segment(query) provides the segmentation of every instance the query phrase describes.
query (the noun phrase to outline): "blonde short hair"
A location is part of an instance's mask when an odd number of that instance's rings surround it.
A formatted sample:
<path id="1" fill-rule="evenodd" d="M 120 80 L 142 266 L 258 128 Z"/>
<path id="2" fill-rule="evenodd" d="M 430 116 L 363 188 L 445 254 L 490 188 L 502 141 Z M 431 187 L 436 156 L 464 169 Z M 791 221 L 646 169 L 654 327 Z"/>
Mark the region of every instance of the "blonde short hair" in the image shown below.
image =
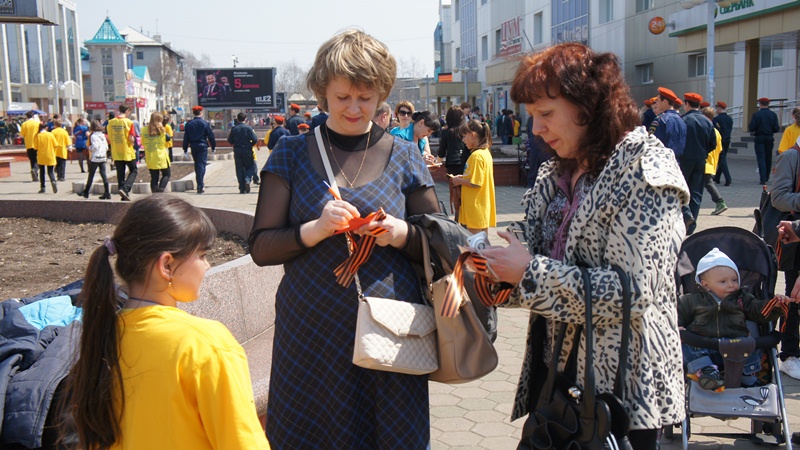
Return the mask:
<path id="1" fill-rule="evenodd" d="M 338 34 L 326 42 L 319 48 L 314 63 L 307 76 L 307 85 L 314 93 L 322 109 L 327 110 L 326 88 L 329 82 L 335 78 L 342 78 L 357 86 L 376 89 L 379 95 L 379 102 L 385 101 L 390 94 L 396 80 L 396 61 L 383 43 L 361 31 L 351 29 Z"/>

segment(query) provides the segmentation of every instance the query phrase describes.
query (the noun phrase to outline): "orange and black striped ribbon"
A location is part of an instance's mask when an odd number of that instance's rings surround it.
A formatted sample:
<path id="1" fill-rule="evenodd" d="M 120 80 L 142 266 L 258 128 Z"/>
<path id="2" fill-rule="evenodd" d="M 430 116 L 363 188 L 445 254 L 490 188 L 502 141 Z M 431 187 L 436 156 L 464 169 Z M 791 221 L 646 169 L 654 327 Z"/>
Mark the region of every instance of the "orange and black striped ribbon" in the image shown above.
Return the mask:
<path id="1" fill-rule="evenodd" d="M 376 237 L 382 235 L 388 231 L 381 227 L 377 227 L 371 231 L 376 236 L 370 235 L 364 235 L 358 241 L 355 234 L 351 232 L 346 232 L 350 252 L 350 256 L 333 271 L 337 278 L 337 283 L 344 287 L 348 287 L 352 282 L 359 267 L 365 263 L 369 258 L 374 248 Z M 378 221 L 386 219 L 386 215 L 381 207 L 377 212 L 374 220 Z"/>
<path id="2" fill-rule="evenodd" d="M 779 302 L 777 296 L 766 303 L 762 309 L 761 314 L 765 317 L 769 317 L 775 307 L 780 308 L 782 317 L 786 317 L 788 315 L 789 309 L 788 305 Z M 780 332 L 784 332 L 786 321 L 784 320 L 780 328 Z"/>
<path id="3" fill-rule="evenodd" d="M 461 306 L 460 302 L 464 281 L 464 265 L 467 260 L 471 258 L 475 266 L 478 271 L 485 271 L 487 267 L 487 261 L 485 257 L 477 253 L 471 252 L 463 252 L 456 262 L 453 269 L 453 274 L 454 282 L 449 284 L 446 289 L 445 294 L 440 313 L 442 317 L 454 318 L 457 314 L 458 310 Z M 512 289 L 501 289 L 496 293 L 492 293 L 492 282 L 488 277 L 476 272 L 475 277 L 475 288 L 481 303 L 488 307 L 497 305 L 506 302 L 511 293 Z"/>

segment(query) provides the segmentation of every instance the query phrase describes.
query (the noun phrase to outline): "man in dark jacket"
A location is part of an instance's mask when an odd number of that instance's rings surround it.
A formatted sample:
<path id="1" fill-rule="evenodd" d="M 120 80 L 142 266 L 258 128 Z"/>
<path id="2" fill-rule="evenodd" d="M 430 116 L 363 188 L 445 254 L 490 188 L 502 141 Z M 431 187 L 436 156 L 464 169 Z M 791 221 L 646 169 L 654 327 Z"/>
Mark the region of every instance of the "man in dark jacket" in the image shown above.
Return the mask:
<path id="1" fill-rule="evenodd" d="M 653 97 L 645 100 L 644 102 L 645 108 L 645 112 L 644 110 L 643 115 L 642 126 L 649 127 L 656 118 L 656 114 L 653 109 L 653 105 L 657 99 L 657 97 Z"/>
<path id="2" fill-rule="evenodd" d="M 724 175 L 726 181 L 724 186 L 730 186 L 732 179 L 727 163 L 727 154 L 731 141 L 731 137 L 733 125 L 733 119 L 726 113 L 727 105 L 725 102 L 719 101 L 715 105 L 717 114 L 712 121 L 715 127 L 719 132 L 721 136 L 722 151 L 719 156 L 718 167 L 714 179 L 715 183 L 719 184 L 721 180 L 721 176 Z"/>
<path id="3" fill-rule="evenodd" d="M 279 139 L 283 136 L 290 135 L 289 131 L 284 127 L 285 120 L 283 116 L 275 116 L 274 119 L 276 125 L 270 134 L 267 146 L 270 151 L 273 150 Z"/>
<path id="4" fill-rule="evenodd" d="M 203 106 L 195 106 L 191 109 L 195 117 L 186 123 L 184 137 L 182 146 L 185 154 L 187 153 L 189 146 L 191 146 L 192 156 L 194 163 L 198 194 L 204 193 L 204 177 L 207 165 L 208 149 L 210 145 L 213 154 L 216 147 L 216 143 L 214 135 L 209 123 L 201 117 Z"/>
<path id="5" fill-rule="evenodd" d="M 780 132 L 780 125 L 776 114 L 769 109 L 770 98 L 758 98 L 759 110 L 754 113 L 749 123 L 748 131 L 755 135 L 755 149 L 760 177 L 760 185 L 766 185 L 767 184 L 772 166 L 772 154 L 774 143 L 774 133 Z"/>
<path id="6" fill-rule="evenodd" d="M 302 116 L 299 114 L 300 110 L 300 106 L 296 104 L 292 103 L 290 106 L 290 116 L 287 122 L 286 127 L 291 135 L 300 135 L 298 125 L 305 122 Z"/>
<path id="7" fill-rule="evenodd" d="M 714 131 L 712 122 L 699 111 L 702 98 L 698 93 L 684 93 L 687 112 L 682 118 L 686 126 L 686 143 L 679 164 L 689 189 L 691 197 L 689 206 L 682 207 L 688 236 L 695 231 L 703 194 L 704 184 L 705 163 L 709 152 L 716 148 L 716 135 Z"/>
<path id="8" fill-rule="evenodd" d="M 672 90 L 659 86 L 657 99 L 653 104 L 653 108 L 657 116 L 650 126 L 649 133 L 659 139 L 664 146 L 672 150 L 679 161 L 686 143 L 686 125 L 677 113 L 676 107 L 683 103 L 677 97 Z"/>
<path id="9" fill-rule="evenodd" d="M 236 174 L 238 182 L 240 194 L 249 193 L 251 189 L 250 185 L 254 171 L 253 147 L 258 143 L 258 139 L 253 129 L 245 123 L 247 118 L 244 113 L 239 113 L 236 118 L 237 123 L 231 130 L 227 139 L 229 143 L 233 145 L 233 149 Z"/>

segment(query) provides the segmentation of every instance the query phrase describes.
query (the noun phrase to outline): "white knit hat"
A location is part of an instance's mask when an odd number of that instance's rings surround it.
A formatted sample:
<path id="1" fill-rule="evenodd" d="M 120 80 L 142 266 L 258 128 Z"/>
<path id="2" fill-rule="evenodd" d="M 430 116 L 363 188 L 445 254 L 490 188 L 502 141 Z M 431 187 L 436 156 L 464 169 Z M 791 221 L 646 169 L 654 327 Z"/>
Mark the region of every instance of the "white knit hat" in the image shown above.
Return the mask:
<path id="1" fill-rule="evenodd" d="M 723 266 L 724 267 L 728 267 L 736 271 L 738 278 L 739 274 L 738 268 L 734 262 L 724 253 L 717 248 L 715 248 L 710 251 L 698 262 L 695 279 L 697 283 L 700 283 L 700 275 L 705 272 L 715 267 Z"/>

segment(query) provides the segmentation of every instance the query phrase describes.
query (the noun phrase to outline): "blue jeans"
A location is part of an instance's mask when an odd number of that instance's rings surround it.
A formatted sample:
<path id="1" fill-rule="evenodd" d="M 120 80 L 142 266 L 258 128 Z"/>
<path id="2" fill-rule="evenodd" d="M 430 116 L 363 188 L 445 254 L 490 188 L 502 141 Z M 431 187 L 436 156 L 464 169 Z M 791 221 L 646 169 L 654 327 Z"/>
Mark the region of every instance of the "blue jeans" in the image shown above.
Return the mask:
<path id="1" fill-rule="evenodd" d="M 696 221 L 698 217 L 703 195 L 705 164 L 705 160 L 699 159 L 680 159 L 680 168 L 684 176 L 690 192 L 690 204 L 682 208 L 683 216 L 691 215 Z M 696 228 L 696 222 L 687 229 L 687 235 L 693 233 Z"/>
<path id="2" fill-rule="evenodd" d="M 252 176 L 255 171 L 255 164 L 253 157 L 252 149 L 238 149 L 234 148 L 234 157 L 236 174 L 240 193 L 245 192 L 245 186 L 252 182 Z"/>
<path id="3" fill-rule="evenodd" d="M 768 182 L 772 165 L 772 153 L 774 145 L 774 138 L 770 136 L 756 136 L 754 140 L 755 150 L 760 178 L 760 184 L 765 184 Z"/>
<path id="4" fill-rule="evenodd" d="M 197 190 L 200 190 L 204 188 L 204 176 L 206 171 L 208 152 L 208 146 L 192 146 L 191 151 L 192 157 L 193 159 L 197 185 Z"/>
<path id="5" fill-rule="evenodd" d="M 721 370 L 724 368 L 724 360 L 719 351 L 715 350 L 698 347 L 694 347 L 684 343 L 682 345 L 684 363 L 686 367 L 686 373 L 691 374 L 696 372 L 707 366 L 714 364 Z M 761 369 L 762 349 L 755 349 L 746 360 L 743 370 L 743 375 L 748 376 L 753 376 Z"/>

